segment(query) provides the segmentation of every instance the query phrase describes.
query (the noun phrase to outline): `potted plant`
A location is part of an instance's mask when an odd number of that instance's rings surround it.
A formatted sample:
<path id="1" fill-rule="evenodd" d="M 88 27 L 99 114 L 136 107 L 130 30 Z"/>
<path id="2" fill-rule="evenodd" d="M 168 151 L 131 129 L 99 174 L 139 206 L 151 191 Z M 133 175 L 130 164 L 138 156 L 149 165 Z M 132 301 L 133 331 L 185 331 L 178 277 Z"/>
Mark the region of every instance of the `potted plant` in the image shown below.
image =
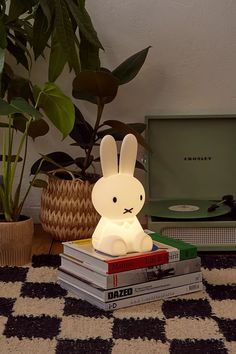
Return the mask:
<path id="1" fill-rule="evenodd" d="M 2 216 L 0 218 L 0 264 L 23 264 L 30 260 L 30 253 L 33 227 L 32 220 L 21 215 L 21 211 L 32 186 L 43 186 L 45 182 L 36 178 L 38 172 L 30 182 L 26 192 L 22 195 L 22 184 L 26 163 L 29 137 L 36 138 L 47 133 L 49 127 L 42 117 L 43 114 L 60 130 L 64 138 L 72 130 L 74 122 L 74 107 L 69 97 L 65 96 L 58 86 L 53 83 L 60 75 L 66 64 L 76 75 L 80 72 L 83 62 L 85 50 L 93 53 L 93 63 L 98 62 L 98 51 L 102 47 L 85 6 L 85 0 L 63 0 L 57 1 L 45 0 L 11 1 L 4 0 L 0 2 L 0 83 L 0 129 L 7 129 L 2 147 L 1 157 L 0 192 L 0 203 Z M 43 56 L 45 48 L 49 48 L 48 82 L 41 88 L 35 86 L 29 78 L 33 63 L 39 56 Z M 17 75 L 13 71 L 11 66 L 6 61 L 6 52 L 28 71 L 27 78 Z M 24 234 L 16 229 L 23 223 L 24 225 Z M 22 134 L 19 145 L 14 137 Z M 80 41 L 76 34 L 78 29 L 80 36 Z M 26 236 L 26 228 L 29 232 L 29 237 Z M 34 55 L 34 60 L 31 54 L 32 50 Z M 23 157 L 19 156 L 23 151 Z M 8 228 L 14 229 L 8 232 Z"/>
<path id="2" fill-rule="evenodd" d="M 2 208 L 2 213 L 0 216 L 0 264 L 24 264 L 30 261 L 33 230 L 33 223 L 32 219 L 26 216 L 22 215 L 22 209 L 32 186 L 40 187 L 44 186 L 44 181 L 37 178 L 41 166 L 36 172 L 25 191 L 22 191 L 23 182 L 28 154 L 29 137 L 35 139 L 40 136 L 47 134 L 49 128 L 38 109 L 36 101 L 35 107 L 21 97 L 17 97 L 8 102 L 0 98 L 0 114 L 1 118 L 0 127 L 5 130 L 2 145 L 2 152 L 0 156 L 2 182 L 0 186 L 0 197 Z M 65 103 L 73 116 L 73 104 L 69 99 L 61 94 L 61 103 L 62 107 L 57 106 L 57 111 L 63 112 Z M 50 115 L 56 116 L 51 107 Z M 40 96 L 46 94 L 42 89 Z M 62 129 L 63 135 L 68 133 Z M 60 92 L 58 88 L 56 92 Z M 21 135 L 18 140 L 19 133 Z"/>
<path id="3" fill-rule="evenodd" d="M 55 239 L 63 241 L 68 240 L 91 237 L 99 219 L 99 216 L 92 205 L 91 196 L 93 185 L 99 177 L 96 172 L 95 165 L 100 160 L 94 154 L 95 147 L 98 146 L 103 136 L 107 134 L 113 135 L 116 140 L 122 140 L 127 133 L 132 133 L 136 136 L 139 143 L 147 148 L 147 144 L 141 134 L 145 128 L 145 124 L 139 123 L 128 124 L 124 122 L 115 120 L 108 120 L 102 121 L 102 115 L 105 105 L 111 102 L 115 99 L 120 85 L 128 83 L 137 75 L 143 64 L 148 53 L 149 47 L 133 55 L 127 59 L 114 70 L 112 71 L 102 68 L 98 70 L 83 70 L 76 76 L 73 82 L 73 96 L 78 99 L 89 101 L 96 106 L 96 115 L 93 125 L 89 124 L 82 114 L 78 107 L 75 107 L 75 124 L 69 136 L 76 141 L 71 145 L 78 146 L 82 149 L 83 155 L 75 158 L 61 151 L 54 152 L 43 156 L 39 160 L 35 162 L 31 169 L 31 173 L 35 174 L 41 164 L 41 172 L 48 173 L 48 187 L 43 189 L 41 201 L 41 222 L 44 230 L 52 234 Z M 137 162 L 137 167 L 142 167 L 141 163 Z"/>

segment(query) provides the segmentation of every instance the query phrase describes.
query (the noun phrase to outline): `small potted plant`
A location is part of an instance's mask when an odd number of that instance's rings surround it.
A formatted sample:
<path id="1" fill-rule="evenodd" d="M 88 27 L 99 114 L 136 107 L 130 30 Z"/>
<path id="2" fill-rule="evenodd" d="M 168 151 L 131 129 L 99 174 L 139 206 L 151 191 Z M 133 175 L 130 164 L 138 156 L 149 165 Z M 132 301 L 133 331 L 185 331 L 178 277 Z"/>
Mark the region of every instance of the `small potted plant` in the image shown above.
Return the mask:
<path id="1" fill-rule="evenodd" d="M 66 65 L 77 75 L 84 66 L 83 62 L 88 53 L 93 52 L 93 63 L 98 62 L 98 52 L 102 47 L 85 6 L 85 1 L 62 0 L 58 1 L 44 0 L 30 0 L 26 1 L 2 0 L 0 4 L 0 77 L 0 128 L 4 130 L 5 139 L 2 145 L 0 168 L 0 208 L 1 214 L 0 221 L 0 264 L 24 264 L 30 260 L 30 254 L 33 225 L 32 220 L 22 215 L 22 209 L 30 190 L 32 186 L 44 187 L 45 182 L 37 178 L 38 171 L 30 182 L 26 192 L 22 194 L 23 177 L 26 165 L 29 136 L 35 138 L 48 132 L 48 124 L 43 120 L 42 115 L 47 117 L 65 137 L 72 130 L 74 123 L 74 107 L 69 97 L 65 96 L 58 86 L 53 83 L 60 75 Z M 49 49 L 48 74 L 48 81 L 43 88 L 36 87 L 29 79 L 33 64 L 40 56 L 44 56 L 45 47 Z M 6 59 L 9 55 L 26 70 L 27 78 L 15 74 Z M 15 136 L 22 133 L 19 146 Z M 23 222 L 23 232 L 17 230 Z M 28 229 L 29 235 L 25 235 Z"/>
<path id="2" fill-rule="evenodd" d="M 139 123 L 128 124 L 124 122 L 115 120 L 106 120 L 102 121 L 102 115 L 105 105 L 111 102 L 115 99 L 120 85 L 125 84 L 132 80 L 138 73 L 142 66 L 146 58 L 149 47 L 133 55 L 127 59 L 114 70 L 112 71 L 102 68 L 98 70 L 83 70 L 76 76 L 73 82 L 73 96 L 78 99 L 86 100 L 96 105 L 96 116 L 93 125 L 89 124 L 80 111 L 78 107 L 75 107 L 75 124 L 69 136 L 75 141 L 72 145 L 81 147 L 83 155 L 75 158 L 61 151 L 55 152 L 42 156 L 42 158 L 35 162 L 31 169 L 31 173 L 35 174 L 38 170 L 40 164 L 42 172 L 48 173 L 48 187 L 43 189 L 41 200 L 41 222 L 44 230 L 52 234 L 55 239 L 62 241 L 91 237 L 99 219 L 99 216 L 93 206 L 91 199 L 91 192 L 94 184 L 99 177 L 96 171 L 95 164 L 99 162 L 99 158 L 94 155 L 95 149 L 99 144 L 104 135 L 109 134 L 113 135 L 116 140 L 122 140 L 127 133 L 133 133 L 141 145 L 147 148 L 147 144 L 141 134 L 145 128 L 145 124 Z M 137 162 L 137 167 L 142 167 L 141 163 Z"/>
<path id="3" fill-rule="evenodd" d="M 2 213 L 0 216 L 0 265 L 11 264 L 21 265 L 30 261 L 33 230 L 33 223 L 32 219 L 22 214 L 23 207 L 32 186 L 40 187 L 45 186 L 45 182 L 37 177 L 40 171 L 40 165 L 25 191 L 22 191 L 23 182 L 28 154 L 29 137 L 35 139 L 40 136 L 47 134 L 49 128 L 38 109 L 37 102 L 34 106 L 21 97 L 17 97 L 8 102 L 0 98 L 0 117 L 1 115 L 0 127 L 4 130 L 2 146 L 2 152 L 0 156 L 1 177 L 0 194 Z M 54 88 L 61 99 L 60 106 L 57 104 L 57 113 L 63 111 L 65 104 L 73 117 L 73 105 L 67 96 L 66 98 L 54 84 Z M 51 105 L 49 116 L 57 117 Z M 39 96 L 47 95 L 46 89 L 39 92 Z M 62 133 L 66 135 L 68 131 L 61 129 Z M 19 143 L 17 137 L 20 133 Z"/>

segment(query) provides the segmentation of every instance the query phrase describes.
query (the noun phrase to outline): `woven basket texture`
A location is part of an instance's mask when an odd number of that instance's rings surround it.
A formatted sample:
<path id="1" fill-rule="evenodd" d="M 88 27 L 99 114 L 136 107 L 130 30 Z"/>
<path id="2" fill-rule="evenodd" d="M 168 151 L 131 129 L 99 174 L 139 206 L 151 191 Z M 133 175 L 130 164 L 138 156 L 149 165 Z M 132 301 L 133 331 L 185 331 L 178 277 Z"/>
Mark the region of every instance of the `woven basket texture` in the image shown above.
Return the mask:
<path id="1" fill-rule="evenodd" d="M 91 194 L 93 186 L 89 181 L 83 181 L 79 179 L 67 180 L 59 178 L 51 174 L 48 178 L 48 186 L 43 191 L 41 197 L 41 213 L 40 217 L 43 229 L 54 237 L 55 240 L 64 241 L 83 239 L 91 237 L 100 217 L 93 206 L 91 198 Z"/>

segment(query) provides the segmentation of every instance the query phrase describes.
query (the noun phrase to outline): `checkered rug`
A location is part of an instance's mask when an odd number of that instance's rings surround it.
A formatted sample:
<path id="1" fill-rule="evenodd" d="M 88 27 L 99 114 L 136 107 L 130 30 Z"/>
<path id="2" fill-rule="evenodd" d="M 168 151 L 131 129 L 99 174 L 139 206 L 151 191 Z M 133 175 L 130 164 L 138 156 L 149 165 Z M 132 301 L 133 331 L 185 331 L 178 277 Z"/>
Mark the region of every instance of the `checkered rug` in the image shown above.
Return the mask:
<path id="1" fill-rule="evenodd" d="M 32 265 L 25 267 L 0 267 L 0 353 L 43 354 L 51 353 L 62 354 L 128 353 L 183 354 L 236 354 L 236 256 L 225 257 L 219 256 L 202 257 L 202 261 L 205 291 L 162 301 L 154 302 L 118 310 L 112 313 L 103 312 L 84 301 L 77 299 L 69 294 L 56 283 L 56 273 L 60 260 L 58 256 L 33 256 Z"/>

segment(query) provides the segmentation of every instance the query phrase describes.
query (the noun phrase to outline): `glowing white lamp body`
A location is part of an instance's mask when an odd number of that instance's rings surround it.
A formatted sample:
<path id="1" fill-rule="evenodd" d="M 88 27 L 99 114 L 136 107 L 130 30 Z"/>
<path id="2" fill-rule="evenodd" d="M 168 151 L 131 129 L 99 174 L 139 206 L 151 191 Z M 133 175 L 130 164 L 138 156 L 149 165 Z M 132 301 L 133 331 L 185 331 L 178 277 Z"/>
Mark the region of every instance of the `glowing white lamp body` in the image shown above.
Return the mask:
<path id="1" fill-rule="evenodd" d="M 95 208 L 101 216 L 101 218 L 93 234 L 92 239 L 93 247 L 97 250 L 114 256 L 123 255 L 132 252 L 140 252 L 151 251 L 153 244 L 151 237 L 144 232 L 136 216 L 143 206 L 145 199 L 145 192 L 143 187 L 139 180 L 133 176 L 137 154 L 137 141 L 134 135 L 128 133 L 123 140 L 120 153 L 119 170 L 118 169 L 117 149 L 115 140 L 112 136 L 106 135 L 102 140 L 100 146 L 100 156 L 103 175 L 96 183 L 92 192 L 92 201 Z"/>

